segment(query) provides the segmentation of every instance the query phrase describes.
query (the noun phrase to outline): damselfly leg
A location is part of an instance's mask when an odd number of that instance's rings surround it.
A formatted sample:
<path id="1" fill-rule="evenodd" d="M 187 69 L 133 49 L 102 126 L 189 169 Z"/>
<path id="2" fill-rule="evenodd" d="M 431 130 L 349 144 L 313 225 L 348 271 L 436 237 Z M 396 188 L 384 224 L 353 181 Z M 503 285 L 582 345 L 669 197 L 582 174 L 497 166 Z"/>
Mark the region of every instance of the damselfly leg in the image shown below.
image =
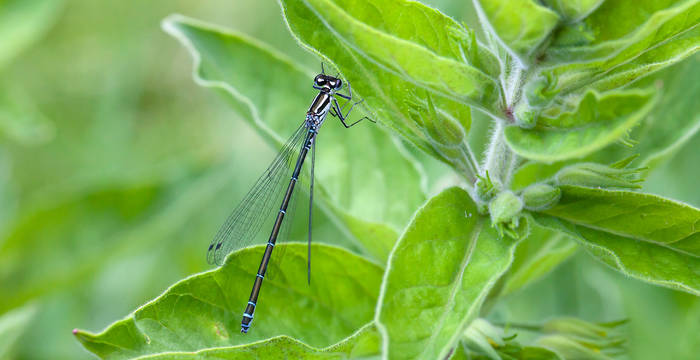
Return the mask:
<path id="1" fill-rule="evenodd" d="M 352 92 L 350 84 L 348 84 L 348 96 L 340 93 L 334 93 L 337 95 L 347 100 L 344 105 L 340 107 L 336 98 L 335 97 L 332 99 L 333 105 L 330 111 L 331 115 L 337 117 L 346 128 L 350 128 L 365 119 L 371 122 L 375 123 L 376 121 L 366 116 L 365 116 L 349 125 L 344 121 L 348 118 L 355 105 L 363 104 L 364 99 L 354 102 L 348 110 L 346 114 L 343 114 L 343 111 L 346 105 L 352 102 Z"/>

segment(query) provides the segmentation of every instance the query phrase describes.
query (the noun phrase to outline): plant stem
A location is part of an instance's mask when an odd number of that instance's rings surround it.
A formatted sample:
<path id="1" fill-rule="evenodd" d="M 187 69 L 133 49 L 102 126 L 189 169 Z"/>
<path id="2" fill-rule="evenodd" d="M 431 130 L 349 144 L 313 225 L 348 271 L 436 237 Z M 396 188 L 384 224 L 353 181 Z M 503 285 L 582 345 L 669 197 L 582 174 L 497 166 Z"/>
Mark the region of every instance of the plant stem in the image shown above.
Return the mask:
<path id="1" fill-rule="evenodd" d="M 503 170 L 503 166 L 507 149 L 503 141 L 504 125 L 502 121 L 498 119 L 494 119 L 494 125 L 484 161 L 483 169 L 488 172 L 491 178 L 495 180 L 501 181 L 504 172 Z"/>

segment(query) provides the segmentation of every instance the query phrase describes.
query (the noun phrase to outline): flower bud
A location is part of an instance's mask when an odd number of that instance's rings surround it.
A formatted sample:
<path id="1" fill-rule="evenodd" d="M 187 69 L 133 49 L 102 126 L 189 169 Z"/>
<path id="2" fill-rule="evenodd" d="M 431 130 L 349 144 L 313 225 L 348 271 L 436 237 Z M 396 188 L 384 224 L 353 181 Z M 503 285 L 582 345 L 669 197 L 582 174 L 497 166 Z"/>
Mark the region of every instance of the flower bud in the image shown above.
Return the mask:
<path id="1" fill-rule="evenodd" d="M 636 169 L 614 168 L 606 165 L 593 163 L 579 163 L 564 168 L 557 173 L 554 177 L 556 185 L 574 185 L 590 187 L 611 188 L 624 188 L 637 189 L 642 187 L 638 183 L 644 180 L 638 178 L 638 174 L 643 169 Z"/>
<path id="2" fill-rule="evenodd" d="M 520 198 L 510 191 L 502 191 L 489 203 L 489 210 L 492 222 L 494 225 L 506 223 L 512 223 L 521 212 L 523 208 L 523 202 Z"/>
<path id="3" fill-rule="evenodd" d="M 559 188 L 546 184 L 534 184 L 529 186 L 523 190 L 521 195 L 525 209 L 539 211 L 548 209 L 555 205 L 559 200 L 561 196 L 561 191 Z"/>

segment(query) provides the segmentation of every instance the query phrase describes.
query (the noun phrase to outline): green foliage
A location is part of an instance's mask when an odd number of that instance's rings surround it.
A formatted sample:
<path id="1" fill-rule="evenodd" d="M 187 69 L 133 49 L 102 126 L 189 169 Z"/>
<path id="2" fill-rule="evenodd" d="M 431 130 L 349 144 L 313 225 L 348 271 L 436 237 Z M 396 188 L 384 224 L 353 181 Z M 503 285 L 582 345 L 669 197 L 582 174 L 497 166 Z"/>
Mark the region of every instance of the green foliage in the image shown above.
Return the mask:
<path id="1" fill-rule="evenodd" d="M 310 286 L 306 285 L 306 248 L 301 244 L 288 244 L 286 251 L 287 258 L 276 277 L 266 281 L 264 290 L 265 304 L 261 303 L 255 314 L 255 333 L 244 335 L 238 332 L 243 302 L 247 297 L 263 247 L 246 248 L 228 257 L 226 263 L 219 269 L 190 277 L 174 285 L 158 298 L 140 308 L 127 318 L 113 324 L 98 335 L 80 331 L 75 334 L 86 348 L 104 358 L 120 359 L 174 352 L 194 352 L 212 348 L 231 347 L 228 353 L 247 352 L 238 345 L 286 334 L 319 348 L 340 341 L 371 321 L 381 279 L 381 267 L 339 248 L 317 245 L 313 247 L 315 273 Z M 255 351 L 270 354 L 292 342 L 290 355 L 304 353 L 314 354 L 314 350 L 287 337 L 266 340 L 267 345 L 251 345 Z M 351 343 L 341 345 L 350 351 L 357 346 L 366 346 L 365 341 L 371 341 L 371 330 L 367 330 Z M 337 267 L 341 263 L 348 267 Z M 286 317 L 294 313 L 297 317 Z"/>
<path id="2" fill-rule="evenodd" d="M 309 2 L 289 1 L 281 2 L 285 17 L 294 36 L 306 47 L 337 65 L 342 76 L 354 85 L 355 92 L 371 105 L 371 116 L 381 119 L 383 123 L 428 153 L 473 176 L 474 170 L 466 143 L 443 143 L 431 135 L 431 124 L 441 120 L 420 118 L 431 114 L 428 103 L 421 95 L 423 89 L 442 95 L 433 99 L 438 115 L 455 121 L 466 133 L 470 127 L 469 104 L 494 114 L 501 105 L 497 89 L 497 80 L 492 76 L 497 70 L 495 56 L 480 46 L 473 32 L 441 13 L 422 4 L 396 0 L 379 2 L 370 7 L 362 5 L 365 1 L 340 1 L 321 0 Z M 421 19 L 409 27 L 403 18 Z M 376 14 L 393 17 L 389 19 L 378 18 Z"/>
<path id="3" fill-rule="evenodd" d="M 542 213 L 564 221 L 559 221 L 545 217 L 536 217 L 542 225 L 568 233 L 581 241 L 591 253 L 602 261 L 626 274 L 649 282 L 682 290 L 698 295 L 700 291 L 699 277 L 700 263 L 698 256 L 700 249 L 700 232 L 697 226 L 700 219 L 700 210 L 684 204 L 668 200 L 657 196 L 626 191 L 617 191 L 571 186 L 562 186 L 562 197 L 558 205 Z"/>
<path id="4" fill-rule="evenodd" d="M 476 206 L 465 191 L 458 188 L 449 188 L 430 200 L 419 210 L 392 252 L 384 278 L 376 317 L 384 342 L 384 351 L 390 358 L 403 359 L 423 358 L 430 359 L 446 357 L 465 328 L 478 314 L 480 305 L 497 279 L 511 264 L 515 241 L 509 238 L 500 238 L 491 227 L 489 219 L 478 214 Z"/>
<path id="5" fill-rule="evenodd" d="M 196 5 L 157 0 L 142 4 L 80 2 L 73 0 L 48 2 L 0 0 L 0 255 L 0 358 L 87 358 L 80 345 L 101 358 L 197 359 L 201 358 L 400 359 L 609 359 L 628 352 L 630 358 L 694 359 L 700 351 L 697 319 L 700 313 L 700 214 L 697 187 L 698 170 L 700 2 L 696 0 L 530 0 L 426 1 L 447 12 L 410 0 L 280 0 L 276 2 L 210 2 Z M 321 132 L 316 168 L 317 191 L 312 252 L 312 281 L 306 283 L 306 243 L 279 244 L 287 254 L 266 279 L 250 334 L 238 333 L 241 316 L 263 249 L 258 246 L 235 251 L 221 268 L 206 271 L 203 250 L 216 227 L 283 141 L 300 124 L 313 94 L 312 81 L 321 60 L 327 73 L 338 73 L 362 104 L 355 107 L 351 121 L 367 114 L 377 123 L 364 122 L 348 130 L 329 117 Z M 156 24 L 173 11 L 229 22 L 235 31 L 177 15 Z M 289 239 L 306 240 L 306 216 L 296 216 Z M 71 343 L 70 327 L 98 328 L 136 308 L 98 334 L 77 329 Z M 214 99 L 195 85 L 222 95 Z M 623 332 L 619 320 L 631 318 Z"/>
<path id="6" fill-rule="evenodd" d="M 587 92 L 575 106 L 565 106 L 568 110 L 563 111 L 557 107 L 551 108 L 536 120 L 538 125 L 533 129 L 524 129 L 512 125 L 506 129 L 506 139 L 512 150 L 525 158 L 546 163 L 584 157 L 622 138 L 649 113 L 653 106 L 652 91 L 628 90 L 626 91 L 612 91 L 602 95 L 593 91 Z"/>

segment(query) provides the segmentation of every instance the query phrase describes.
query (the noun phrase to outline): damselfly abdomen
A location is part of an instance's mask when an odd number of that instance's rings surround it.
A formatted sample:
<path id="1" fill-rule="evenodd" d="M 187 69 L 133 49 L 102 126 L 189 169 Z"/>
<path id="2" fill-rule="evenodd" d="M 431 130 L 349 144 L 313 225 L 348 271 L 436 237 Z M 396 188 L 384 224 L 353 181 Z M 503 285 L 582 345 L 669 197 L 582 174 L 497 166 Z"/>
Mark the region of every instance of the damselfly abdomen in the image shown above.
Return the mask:
<path id="1" fill-rule="evenodd" d="M 273 203 L 275 190 L 285 176 L 290 176 L 266 246 L 241 323 L 241 332 L 246 333 L 251 325 L 262 283 L 264 278 L 297 182 L 298 182 L 306 156 L 311 152 L 308 243 L 311 244 L 311 217 L 312 213 L 315 155 L 315 145 L 319 129 L 329 114 L 339 119 L 347 129 L 368 117 L 364 117 L 350 124 L 346 124 L 346 119 L 355 105 L 362 101 L 353 103 L 344 115 L 343 110 L 346 105 L 352 102 L 352 91 L 348 85 L 348 95 L 338 93 L 344 83 L 336 76 L 329 76 L 322 72 L 314 78 L 314 88 L 319 91 L 309 107 L 304 121 L 290 138 L 272 163 L 225 222 L 209 246 L 207 258 L 210 263 L 220 264 L 228 253 L 234 250 L 251 244 L 263 223 L 260 211 L 267 211 Z M 292 156 L 298 152 L 291 174 L 287 175 L 291 164 Z M 310 246 L 307 261 L 308 282 L 310 280 Z M 343 106 L 339 106 L 336 96 L 348 100 Z"/>

